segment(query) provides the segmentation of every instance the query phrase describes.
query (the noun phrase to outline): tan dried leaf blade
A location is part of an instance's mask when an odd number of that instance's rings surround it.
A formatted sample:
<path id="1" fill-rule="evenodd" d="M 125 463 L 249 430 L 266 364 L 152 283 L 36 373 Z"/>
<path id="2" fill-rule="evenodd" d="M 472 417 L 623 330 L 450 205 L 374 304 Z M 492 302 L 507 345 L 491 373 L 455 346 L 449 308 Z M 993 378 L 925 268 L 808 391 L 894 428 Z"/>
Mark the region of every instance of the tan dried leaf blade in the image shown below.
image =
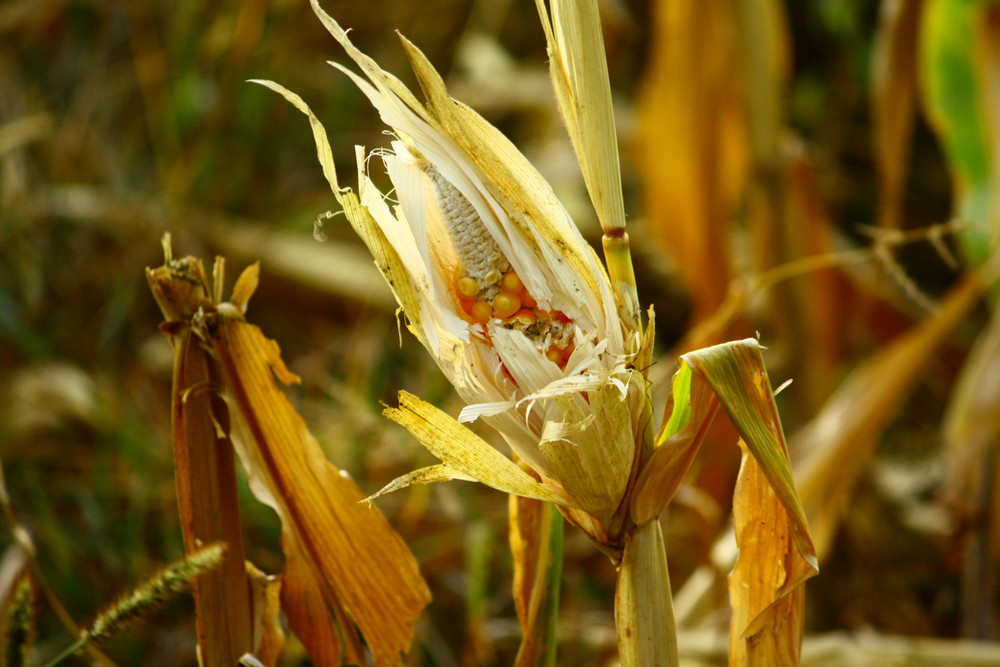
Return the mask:
<path id="1" fill-rule="evenodd" d="M 190 257 L 171 262 L 168 238 L 165 247 L 168 261 L 166 266 L 146 272 L 152 292 L 169 323 L 165 328 L 175 352 L 172 395 L 172 431 L 176 486 L 180 521 L 186 552 L 192 554 L 205 544 L 222 541 L 228 546 L 219 567 L 198 577 L 193 583 L 199 656 L 203 664 L 209 667 L 235 664 L 244 653 L 259 650 L 253 631 L 254 615 L 245 563 L 233 448 L 228 436 L 228 410 L 214 390 L 220 384 L 220 368 L 191 330 L 190 318 L 209 298 L 208 278 L 200 261 Z"/>
<path id="2" fill-rule="evenodd" d="M 687 353 L 681 357 L 696 373 L 695 380 L 707 381 L 720 401 L 749 450 L 760 465 L 772 488 L 791 517 L 794 546 L 806 560 L 815 564 L 816 557 L 805 513 L 796 492 L 783 431 L 759 344 L 755 339 L 745 339 Z"/>
<path id="3" fill-rule="evenodd" d="M 277 344 L 264 336 L 259 329 L 222 309 L 216 322 L 206 322 L 203 332 L 222 364 L 229 403 L 233 412 L 233 441 L 248 471 L 252 489 L 257 497 L 274 508 L 281 517 L 290 570 L 284 584 L 283 601 L 295 602 L 299 609 L 286 610 L 291 620 L 302 619 L 308 632 L 299 636 L 308 647 L 324 626 L 332 633 L 332 624 L 319 624 L 311 613 L 322 613 L 324 609 L 357 625 L 378 665 L 396 665 L 411 643 L 415 621 L 431 597 L 411 553 L 375 506 L 359 503 L 365 497 L 355 484 L 324 458 L 322 450 L 274 379 L 287 383 L 298 380 L 283 364 Z M 347 640 L 346 658 L 359 650 L 349 624 L 339 624 Z M 321 664 L 341 664 L 324 660 Z"/>
<path id="4" fill-rule="evenodd" d="M 761 467 L 744 447 L 744 457 L 734 496 L 734 524 L 739 554 L 737 561 L 728 579 L 733 616 L 730 631 L 730 665 L 798 665 L 802 638 L 805 591 L 800 584 L 816 573 L 814 566 L 801 557 L 792 544 L 792 529 L 790 516 L 769 483 Z"/>
<path id="5" fill-rule="evenodd" d="M 734 496 L 737 536 L 741 557 L 731 575 L 731 602 L 734 613 L 731 632 L 731 664 L 795 664 L 801 642 L 803 583 L 818 572 L 817 558 L 803 507 L 796 494 L 784 436 L 759 344 L 753 338 L 694 351 L 681 357 L 695 372 L 694 382 L 708 382 L 743 439 L 747 453 Z M 740 657 L 759 650 L 759 661 L 741 662 Z"/>

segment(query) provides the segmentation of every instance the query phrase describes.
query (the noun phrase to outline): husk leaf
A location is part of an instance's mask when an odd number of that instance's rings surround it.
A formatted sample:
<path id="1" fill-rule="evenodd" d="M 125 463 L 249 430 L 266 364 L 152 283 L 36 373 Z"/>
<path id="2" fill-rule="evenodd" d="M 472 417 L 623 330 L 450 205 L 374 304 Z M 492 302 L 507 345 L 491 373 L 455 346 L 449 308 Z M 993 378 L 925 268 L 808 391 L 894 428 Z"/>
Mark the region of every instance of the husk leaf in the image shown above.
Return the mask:
<path id="1" fill-rule="evenodd" d="M 403 391 L 399 394 L 399 408 L 386 407 L 384 411 L 385 416 L 401 425 L 417 438 L 424 447 L 450 468 L 463 475 L 506 493 L 567 505 L 575 504 L 569 497 L 534 480 L 509 459 L 480 437 L 441 410 L 410 393 Z"/>

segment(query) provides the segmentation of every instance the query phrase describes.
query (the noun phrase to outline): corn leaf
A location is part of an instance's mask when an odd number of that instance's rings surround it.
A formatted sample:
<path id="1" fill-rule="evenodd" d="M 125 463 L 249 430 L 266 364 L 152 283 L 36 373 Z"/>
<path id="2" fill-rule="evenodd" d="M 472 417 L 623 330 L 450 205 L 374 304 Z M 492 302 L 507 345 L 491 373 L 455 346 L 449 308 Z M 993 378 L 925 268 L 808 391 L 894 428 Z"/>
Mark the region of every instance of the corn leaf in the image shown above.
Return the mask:
<path id="1" fill-rule="evenodd" d="M 923 105 L 942 144 L 953 179 L 956 192 L 956 217 L 966 223 L 959 233 L 960 245 L 967 261 L 974 266 L 981 264 L 989 252 L 990 240 L 1000 225 L 995 194 L 999 173 L 996 157 L 999 143 L 995 134 L 1000 127 L 995 105 L 987 105 L 999 65 L 996 29 L 986 17 L 992 3 L 964 0 L 928 0 L 924 3 L 920 44 Z"/>
<path id="2" fill-rule="evenodd" d="M 755 339 L 746 339 L 691 352 L 680 357 L 695 371 L 695 381 L 702 380 L 709 384 L 752 454 L 761 467 L 775 493 L 790 516 L 792 543 L 802 558 L 816 569 L 816 557 L 804 510 L 796 493 L 783 432 L 759 345 Z"/>
<path id="3" fill-rule="evenodd" d="M 841 517 L 859 477 L 867 467 L 882 433 L 912 390 L 933 353 L 976 302 L 982 291 L 982 276 L 977 273 L 970 276 L 954 289 L 935 314 L 854 369 L 828 401 L 820 414 L 796 434 L 792 447 L 801 457 L 795 465 L 796 483 L 808 515 L 820 559 L 827 555 Z"/>
<path id="4" fill-rule="evenodd" d="M 268 667 L 275 667 L 280 664 L 286 642 L 286 635 L 282 625 L 281 592 L 281 576 L 268 575 L 258 569 L 248 560 L 245 564 L 251 590 L 251 604 L 253 611 L 254 657 Z"/>
<path id="5" fill-rule="evenodd" d="M 815 564 L 800 556 L 793 545 L 794 529 L 792 518 L 773 488 L 763 469 L 741 441 L 744 457 L 734 496 L 734 525 L 739 556 L 729 576 L 730 599 L 733 613 L 730 629 L 730 665 L 798 665 L 804 622 L 804 587 L 799 584 L 816 573 Z"/>
<path id="6" fill-rule="evenodd" d="M 228 410 L 215 391 L 221 381 L 221 369 L 204 348 L 186 320 L 173 320 L 171 340 L 175 353 L 172 398 L 172 422 L 176 488 L 182 533 L 187 554 L 193 553 L 205 544 L 224 542 L 226 546 L 222 564 L 193 581 L 199 653 L 202 665 L 209 667 L 234 665 L 244 653 L 255 651 L 250 588 L 244 565 L 245 560 L 232 445 L 228 437 Z M 208 280 L 201 262 L 187 259 L 147 272 L 147 280 L 166 317 L 190 317 L 209 296 Z"/>
<path id="7" fill-rule="evenodd" d="M 551 504 L 532 499 L 510 496 L 509 503 L 510 546 L 514 570 L 513 591 L 516 611 L 522 634 L 520 646 L 514 663 L 515 667 L 554 667 L 557 647 L 557 625 L 563 558 L 563 519 Z"/>
<path id="8" fill-rule="evenodd" d="M 316 657 L 317 664 L 340 664 L 339 650 L 349 657 L 358 644 L 350 624 L 357 625 L 378 665 L 399 665 L 401 653 L 409 648 L 415 620 L 429 600 L 429 593 L 409 550 L 376 508 L 358 502 L 364 497 L 356 485 L 325 460 L 321 449 L 274 379 L 289 382 L 297 379 L 284 367 L 277 345 L 257 329 L 221 306 L 217 319 L 207 318 L 199 332 L 221 362 L 233 423 L 233 440 L 249 475 L 252 490 L 259 499 L 273 507 L 280 515 L 291 568 L 283 585 L 282 602 L 302 603 L 303 609 L 285 609 L 305 640 L 341 647 Z M 332 636 L 339 625 L 345 643 Z M 317 622 L 317 614 L 326 614 L 327 623 Z"/>
<path id="9" fill-rule="evenodd" d="M 990 451 L 1000 440 L 1000 383 L 996 382 L 1000 374 L 1000 309 L 995 309 L 987 327 L 977 339 L 964 365 L 956 386 L 952 392 L 944 422 L 945 454 L 947 473 L 941 492 L 946 503 L 968 516 L 974 515 L 976 499 L 983 498 L 983 467 L 990 465 Z"/>
<path id="10" fill-rule="evenodd" d="M 289 624 L 305 647 L 312 661 L 318 665 L 364 664 L 364 651 L 360 638 L 340 604 L 329 605 L 324 594 L 324 584 L 317 576 L 307 557 L 290 533 L 285 530 L 282 540 L 285 561 L 280 592 L 280 603 L 288 619 Z"/>
<path id="11" fill-rule="evenodd" d="M 888 228 L 900 227 L 901 220 L 901 204 L 914 117 L 918 61 L 917 42 L 921 3 L 913 0 L 889 0 L 882 3 L 872 62 L 873 73 L 871 106 L 872 110 L 874 152 L 879 173 L 878 225 Z"/>
<path id="12" fill-rule="evenodd" d="M 443 471 L 439 468 L 434 468 L 435 482 L 446 478 L 438 474 L 453 469 L 466 478 L 470 478 L 507 493 L 567 505 L 575 505 L 568 496 L 536 481 L 505 456 L 484 440 L 436 407 L 403 390 L 399 395 L 400 404 L 398 408 L 387 407 L 384 411 L 385 416 L 401 425 L 417 438 L 423 446 L 447 466 Z"/>
<path id="13" fill-rule="evenodd" d="M 746 182 L 748 142 L 739 78 L 737 3 L 723 2 L 690 3 L 683 0 L 666 0 L 653 4 L 652 52 L 637 110 L 643 140 L 636 145 L 649 225 L 662 250 L 671 256 L 693 300 L 693 322 L 700 322 L 716 311 L 727 295 L 731 279 L 728 224 L 742 197 Z"/>
<path id="14" fill-rule="evenodd" d="M 706 382 L 692 382 L 693 372 L 690 366 L 683 361 L 673 379 L 672 400 L 673 410 L 656 440 L 656 448 L 640 472 L 632 492 L 630 513 L 633 521 L 640 525 L 659 517 L 674 495 L 694 459 L 718 409 L 719 401 Z"/>

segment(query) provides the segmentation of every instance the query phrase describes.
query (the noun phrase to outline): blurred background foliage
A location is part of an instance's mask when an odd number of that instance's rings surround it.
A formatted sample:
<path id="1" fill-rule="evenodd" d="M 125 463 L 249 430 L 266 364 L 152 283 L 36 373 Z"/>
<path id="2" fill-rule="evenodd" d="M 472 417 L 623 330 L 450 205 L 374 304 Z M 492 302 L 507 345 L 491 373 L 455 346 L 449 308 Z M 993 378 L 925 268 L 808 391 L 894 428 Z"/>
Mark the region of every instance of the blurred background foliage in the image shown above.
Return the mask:
<path id="1" fill-rule="evenodd" d="M 991 256 L 1000 163 L 1000 11 L 996 3 L 965 0 L 743 0 L 739 1 L 607 0 L 602 5 L 641 298 L 657 308 L 661 410 L 677 352 L 760 332 L 774 383 L 795 379 L 779 398 L 801 489 L 822 553 L 822 575 L 808 584 L 808 635 L 827 633 L 994 638 L 997 591 L 996 460 L 998 331 L 993 302 L 969 276 Z M 34 537 L 41 569 L 73 617 L 83 622 L 116 593 L 182 552 L 171 467 L 169 405 L 171 354 L 142 270 L 162 263 L 160 236 L 170 230 L 177 254 L 226 255 L 232 272 L 259 258 L 264 274 L 248 316 L 283 348 L 286 363 L 305 380 L 291 395 L 329 455 L 368 492 L 431 459 L 378 413 L 402 387 L 457 413 L 457 399 L 414 339 L 398 335 L 391 296 L 341 216 L 324 217 L 334 201 L 317 166 L 308 127 L 294 109 L 247 78 L 273 79 L 302 95 L 326 124 L 340 164 L 350 164 L 354 145 L 383 146 L 382 126 L 361 95 L 324 60 L 345 60 L 304 2 L 293 0 L 156 3 L 133 0 L 9 0 L 0 9 L 0 453 L 13 512 Z M 527 0 L 331 0 L 325 6 L 380 65 L 413 83 L 393 31 L 405 33 L 445 75 L 453 93 L 495 122 L 547 176 L 590 239 L 600 234 L 553 102 L 535 5 Z M 378 503 L 414 550 L 434 593 L 409 662 L 416 665 L 508 665 L 517 646 L 504 499 L 484 487 L 458 482 L 389 495 Z M 725 644 L 725 534 L 738 457 L 731 428 L 721 422 L 666 519 L 681 634 L 719 630 L 709 647 Z M 580 535 L 569 534 L 562 601 L 560 664 L 601 665 L 614 658 L 613 569 Z M 191 600 L 181 600 L 106 650 L 119 664 L 195 664 Z M 277 517 L 244 494 L 248 556 L 266 571 L 280 569 Z M 39 653 L 54 652 L 70 638 L 43 604 Z M 18 562 L 9 532 L 0 575 Z M 308 664 L 293 647 L 286 664 Z M 326 242 L 312 238 L 319 219 Z"/>

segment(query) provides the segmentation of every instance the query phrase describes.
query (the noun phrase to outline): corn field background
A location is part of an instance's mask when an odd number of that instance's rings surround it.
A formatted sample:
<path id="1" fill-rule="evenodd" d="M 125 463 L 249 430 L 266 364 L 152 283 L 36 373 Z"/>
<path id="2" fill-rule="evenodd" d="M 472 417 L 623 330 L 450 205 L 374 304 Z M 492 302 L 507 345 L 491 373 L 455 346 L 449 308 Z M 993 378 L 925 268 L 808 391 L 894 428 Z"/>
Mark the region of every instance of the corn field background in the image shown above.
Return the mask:
<path id="1" fill-rule="evenodd" d="M 759 334 L 773 382 L 794 381 L 777 396 L 799 488 L 820 552 L 821 574 L 807 583 L 806 660 L 818 664 L 998 664 L 1000 497 L 994 490 L 1000 422 L 1000 334 L 991 261 L 1000 214 L 1000 3 L 951 0 L 843 0 L 707 2 L 609 0 L 601 5 L 640 298 L 658 314 L 657 420 L 678 353 Z M 303 96 L 326 125 L 337 159 L 351 161 L 355 144 L 377 147 L 383 127 L 362 96 L 324 60 L 345 61 L 304 1 L 177 3 L 9 0 L 0 7 L 0 447 L 7 508 L 32 538 L 37 566 L 71 617 L 84 624 L 108 601 L 183 552 L 170 447 L 171 353 L 143 272 L 162 263 L 161 235 L 172 232 L 176 254 L 228 258 L 230 286 L 242 266 L 261 261 L 261 280 L 247 317 L 281 345 L 284 361 L 303 381 L 288 393 L 329 457 L 368 494 L 433 459 L 405 431 L 382 417 L 379 401 L 393 402 L 402 388 L 456 415 L 463 405 L 412 335 L 399 333 L 393 297 L 343 217 L 317 167 L 310 129 L 293 107 L 246 79 L 274 79 Z M 330 0 L 325 7 L 384 68 L 413 84 L 395 29 L 419 46 L 446 78 L 450 92 L 496 124 L 544 174 L 590 240 L 601 234 L 555 105 L 535 5 L 527 0 Z M 412 550 L 431 591 L 407 665 L 511 665 L 520 638 L 511 593 L 506 497 L 482 485 L 454 482 L 409 488 L 376 501 Z M 724 664 L 728 616 L 723 562 L 739 455 L 733 428 L 720 417 L 664 521 L 683 658 L 691 664 Z M 614 665 L 614 568 L 580 533 L 566 533 L 560 616 L 559 665 Z M 116 664 L 196 665 L 192 605 L 184 596 L 102 648 Z M 240 485 L 247 557 L 268 573 L 282 569 L 279 519 Z M 0 602 L 6 605 L 26 557 L 6 528 L 0 535 Z M 47 604 L 39 604 L 37 653 L 52 656 L 72 639 Z M 283 664 L 312 664 L 293 641 Z"/>

